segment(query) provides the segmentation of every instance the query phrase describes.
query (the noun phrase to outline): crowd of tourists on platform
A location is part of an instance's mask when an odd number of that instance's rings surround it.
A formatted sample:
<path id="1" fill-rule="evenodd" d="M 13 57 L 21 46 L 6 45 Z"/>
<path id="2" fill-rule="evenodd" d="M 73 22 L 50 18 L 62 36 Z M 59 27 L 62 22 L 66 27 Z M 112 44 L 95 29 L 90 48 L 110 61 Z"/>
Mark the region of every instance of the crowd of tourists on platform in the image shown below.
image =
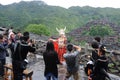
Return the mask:
<path id="1" fill-rule="evenodd" d="M 67 38 L 64 33 L 65 29 L 59 30 L 57 28 L 57 30 L 60 34 L 59 33 L 59 38 L 55 39 L 51 38 L 47 41 L 46 49 L 43 53 L 43 59 L 45 64 L 45 68 L 44 72 L 45 80 L 58 80 L 58 64 L 61 65 L 62 65 L 66 68 L 66 72 L 65 79 L 63 80 L 69 80 L 70 77 L 73 76 L 74 80 L 82 80 L 81 76 L 80 78 L 79 65 L 79 55 L 81 51 L 81 47 L 67 42 Z M 15 34 L 12 29 L 10 29 L 8 30 L 8 34 L 0 34 L 0 77 L 4 77 L 4 66 L 6 61 L 6 57 L 10 55 L 11 54 L 8 54 L 7 48 L 10 48 L 11 52 L 12 63 L 14 78 L 14 80 L 23 80 L 23 72 L 26 68 L 27 62 L 27 56 L 28 52 L 30 52 L 34 53 L 36 49 L 35 50 L 34 42 L 31 42 L 30 40 L 30 36 L 29 32 L 24 32 L 23 34 L 19 31 Z M 95 37 L 93 41 L 92 43 L 91 41 L 91 46 L 93 49 L 91 56 L 91 60 L 87 63 L 86 64 L 85 71 L 88 77 L 88 80 L 105 80 L 106 76 L 109 80 L 110 78 L 108 74 L 107 75 L 108 65 L 108 60 L 105 54 L 106 53 L 106 49 L 104 45 L 100 42 L 100 37 Z M 40 80 L 39 78 L 38 80 Z"/>
<path id="2" fill-rule="evenodd" d="M 92 43 L 91 41 L 91 46 L 93 49 L 92 54 L 90 60 L 87 64 L 86 69 L 85 67 L 85 71 L 88 76 L 88 80 L 106 80 L 106 78 L 109 80 L 111 80 L 107 72 L 108 70 L 108 64 L 109 62 L 107 57 L 106 56 L 106 49 L 105 45 L 101 43 L 100 38 L 101 37 L 95 37 L 93 41 Z"/>
<path id="3" fill-rule="evenodd" d="M 0 77 L 3 78 L 4 78 L 4 66 L 6 63 L 6 58 L 7 56 L 11 56 L 12 60 L 12 62 L 11 60 L 13 70 L 14 80 L 23 80 L 23 72 L 26 68 L 27 62 L 27 56 L 28 52 L 35 52 L 35 48 L 33 44 L 34 43 L 31 43 L 29 38 L 30 36 L 29 37 L 29 32 L 25 32 L 22 34 L 19 30 L 15 35 L 15 31 L 14 33 L 12 29 L 13 28 L 9 29 L 6 33 L 0 34 Z M 9 48 L 11 52 L 11 54 L 8 54 L 8 53 L 7 49 Z"/>

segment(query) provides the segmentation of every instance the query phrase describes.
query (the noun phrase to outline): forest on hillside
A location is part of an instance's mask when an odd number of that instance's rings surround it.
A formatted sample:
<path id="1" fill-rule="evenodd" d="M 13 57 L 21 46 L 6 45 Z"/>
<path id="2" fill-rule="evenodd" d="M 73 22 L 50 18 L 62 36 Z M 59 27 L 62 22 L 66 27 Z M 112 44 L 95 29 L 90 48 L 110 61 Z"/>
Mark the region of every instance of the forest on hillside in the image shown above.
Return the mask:
<path id="1" fill-rule="evenodd" d="M 120 25 L 120 9 L 118 8 L 95 8 L 87 6 L 83 7 L 80 7 L 76 6 L 68 8 L 68 9 L 57 6 L 52 6 L 48 5 L 42 1 L 30 1 L 28 2 L 22 1 L 18 3 L 14 3 L 9 5 L 0 5 L 0 26 L 4 26 L 9 27 L 11 26 L 15 28 L 16 29 L 29 29 L 28 25 L 29 26 L 31 24 L 40 24 L 44 26 L 45 26 L 46 30 L 47 29 L 51 31 L 48 33 L 52 34 L 56 31 L 55 30 L 56 27 L 61 28 L 67 27 L 67 32 L 71 31 L 72 30 L 77 28 L 82 27 L 87 23 L 90 21 L 95 20 L 106 20 L 113 23 L 117 25 Z"/>

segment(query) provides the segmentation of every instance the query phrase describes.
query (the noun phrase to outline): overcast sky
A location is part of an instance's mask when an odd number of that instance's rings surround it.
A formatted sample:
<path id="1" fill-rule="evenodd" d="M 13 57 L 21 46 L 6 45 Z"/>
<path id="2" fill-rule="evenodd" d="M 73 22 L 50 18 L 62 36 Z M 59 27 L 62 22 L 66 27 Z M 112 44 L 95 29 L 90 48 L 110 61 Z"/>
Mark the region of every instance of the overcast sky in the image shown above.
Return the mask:
<path id="1" fill-rule="evenodd" d="M 71 6 L 86 6 L 99 7 L 107 7 L 120 8 L 120 0 L 40 0 L 45 2 L 49 5 L 59 6 L 67 8 Z M 4 5 L 13 3 L 14 2 L 27 1 L 33 1 L 31 0 L 0 0 L 0 3 Z M 35 0 L 37 1 L 39 0 Z"/>

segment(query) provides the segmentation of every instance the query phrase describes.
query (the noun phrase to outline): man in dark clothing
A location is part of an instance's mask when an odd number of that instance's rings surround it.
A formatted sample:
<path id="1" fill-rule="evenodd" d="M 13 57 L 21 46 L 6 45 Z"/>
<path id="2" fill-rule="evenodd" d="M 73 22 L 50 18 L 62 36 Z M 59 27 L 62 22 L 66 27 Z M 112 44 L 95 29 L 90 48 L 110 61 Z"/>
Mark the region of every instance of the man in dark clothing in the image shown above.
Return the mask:
<path id="1" fill-rule="evenodd" d="M 91 80 L 90 78 L 91 76 L 92 80 L 105 80 L 106 80 L 106 76 L 109 80 L 111 80 L 108 74 L 107 75 L 108 64 L 108 60 L 105 54 L 106 52 L 106 48 L 102 45 L 101 45 L 98 50 L 98 56 L 99 56 L 95 63 L 95 66 L 93 72 L 90 76 L 89 79 Z"/>
<path id="2" fill-rule="evenodd" d="M 99 46 L 98 42 L 94 41 L 91 43 L 91 47 L 95 50 L 92 50 L 91 60 L 95 63 L 95 62 L 98 58 L 98 50 Z"/>
<path id="3" fill-rule="evenodd" d="M 88 77 L 93 71 L 93 69 L 95 65 L 96 61 L 99 57 L 98 52 L 99 45 L 97 41 L 92 41 L 91 46 L 93 48 L 91 57 L 90 58 L 91 60 L 87 62 L 87 64 L 85 68 L 85 72 Z"/>
<path id="4" fill-rule="evenodd" d="M 35 52 L 35 48 L 30 45 L 28 45 L 29 37 L 29 35 L 24 35 L 23 33 L 22 41 L 21 42 L 15 43 L 14 48 L 14 52 L 12 56 L 12 62 L 13 68 L 14 80 L 23 80 L 23 76 L 22 78 L 23 74 L 23 70 L 24 70 L 21 65 L 21 62 L 24 62 L 27 57 L 28 52 Z"/>
<path id="5" fill-rule="evenodd" d="M 0 34 L 0 76 L 3 77 L 4 75 L 4 67 L 6 60 L 6 56 L 7 52 L 6 49 L 6 45 L 5 47 L 3 40 L 4 42 L 3 37 L 3 35 Z"/>

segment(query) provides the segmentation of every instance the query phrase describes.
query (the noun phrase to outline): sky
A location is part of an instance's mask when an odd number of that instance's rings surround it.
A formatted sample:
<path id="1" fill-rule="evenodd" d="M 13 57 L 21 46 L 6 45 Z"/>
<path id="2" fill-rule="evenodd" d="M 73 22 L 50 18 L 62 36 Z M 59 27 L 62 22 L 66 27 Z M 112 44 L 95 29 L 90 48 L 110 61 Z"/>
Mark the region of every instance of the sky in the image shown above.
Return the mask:
<path id="1" fill-rule="evenodd" d="M 49 5 L 58 6 L 65 7 L 63 8 L 68 8 L 72 6 L 82 6 L 80 7 L 84 6 L 99 7 L 109 7 L 116 8 L 120 8 L 120 0 L 40 0 L 43 1 Z M 33 0 L 0 0 L 0 3 L 4 5 L 10 4 L 15 2 L 26 1 L 31 1 Z M 39 0 L 35 0 L 33 1 L 38 1 Z"/>

